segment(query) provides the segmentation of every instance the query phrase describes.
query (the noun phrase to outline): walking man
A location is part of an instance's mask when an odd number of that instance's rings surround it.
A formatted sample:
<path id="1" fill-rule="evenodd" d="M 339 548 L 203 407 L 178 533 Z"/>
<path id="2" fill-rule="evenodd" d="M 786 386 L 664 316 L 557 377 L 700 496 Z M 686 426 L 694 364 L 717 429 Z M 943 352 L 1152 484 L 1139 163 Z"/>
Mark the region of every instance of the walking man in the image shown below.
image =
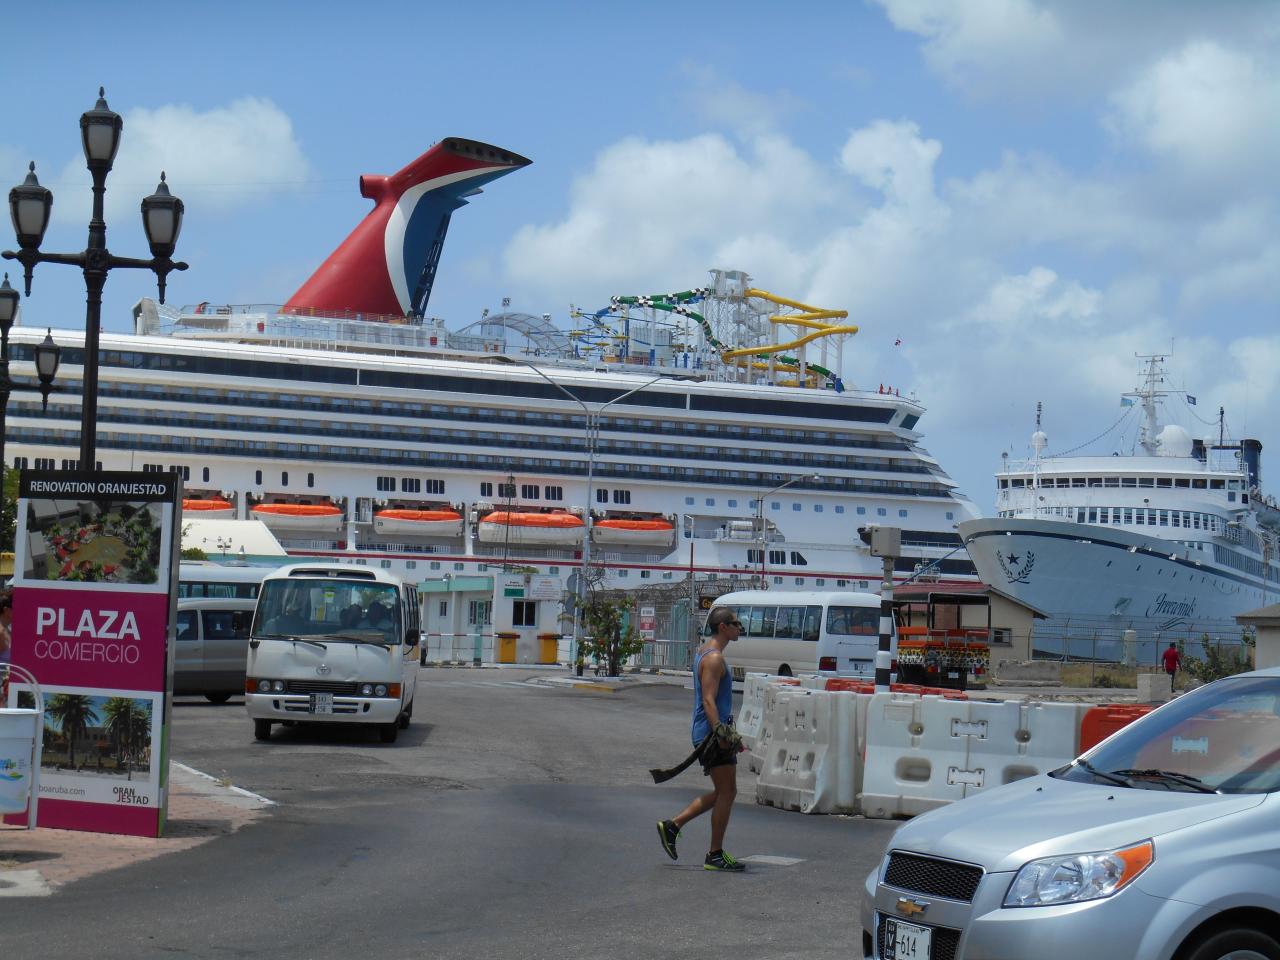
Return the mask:
<path id="1" fill-rule="evenodd" d="M 697 798 L 673 819 L 658 821 L 657 828 L 664 850 L 673 860 L 677 859 L 676 841 L 684 824 L 708 811 L 712 812 L 710 849 L 704 861 L 705 870 L 742 871 L 746 867 L 723 850 L 723 841 L 736 793 L 736 762 L 741 740 L 733 728 L 731 674 L 723 654 L 729 643 L 740 636 L 743 626 L 732 608 L 718 607 L 710 612 L 707 623 L 711 635 L 697 650 L 694 663 L 694 702 L 691 735 L 695 747 L 713 734 L 699 758 L 705 775 L 710 776 L 713 790 Z"/>
<path id="2" fill-rule="evenodd" d="M 1176 672 L 1182 661 L 1182 657 L 1174 642 L 1171 642 L 1162 655 L 1164 668 L 1170 678 L 1172 684 L 1175 678 Z"/>

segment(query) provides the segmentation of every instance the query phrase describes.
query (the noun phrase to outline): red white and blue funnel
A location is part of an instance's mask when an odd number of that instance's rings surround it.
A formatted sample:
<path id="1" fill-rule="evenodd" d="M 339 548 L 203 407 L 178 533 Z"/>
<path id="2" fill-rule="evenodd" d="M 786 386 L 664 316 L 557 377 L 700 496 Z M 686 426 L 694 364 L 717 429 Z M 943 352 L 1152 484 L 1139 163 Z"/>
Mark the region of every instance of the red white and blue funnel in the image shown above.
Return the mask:
<path id="1" fill-rule="evenodd" d="M 375 208 L 285 304 L 285 312 L 315 312 L 321 314 L 424 315 L 452 213 L 485 184 L 532 162 L 502 148 L 466 139 L 446 138 L 392 176 L 362 175 L 359 180 L 361 196 L 375 201 Z"/>

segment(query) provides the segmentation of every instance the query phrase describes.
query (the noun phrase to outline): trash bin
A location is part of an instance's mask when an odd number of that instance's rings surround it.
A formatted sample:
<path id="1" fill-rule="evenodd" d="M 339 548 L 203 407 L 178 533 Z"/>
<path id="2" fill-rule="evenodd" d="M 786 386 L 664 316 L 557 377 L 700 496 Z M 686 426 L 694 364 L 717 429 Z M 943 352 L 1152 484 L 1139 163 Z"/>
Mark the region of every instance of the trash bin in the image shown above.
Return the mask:
<path id="1" fill-rule="evenodd" d="M 31 687 L 37 708 L 24 708 L 0 706 L 0 814 L 9 815 L 27 813 L 28 829 L 35 828 L 38 802 L 40 757 L 42 744 L 43 720 L 43 697 L 33 675 L 22 668 L 10 665 L 0 665 L 5 688 L 13 678 Z"/>

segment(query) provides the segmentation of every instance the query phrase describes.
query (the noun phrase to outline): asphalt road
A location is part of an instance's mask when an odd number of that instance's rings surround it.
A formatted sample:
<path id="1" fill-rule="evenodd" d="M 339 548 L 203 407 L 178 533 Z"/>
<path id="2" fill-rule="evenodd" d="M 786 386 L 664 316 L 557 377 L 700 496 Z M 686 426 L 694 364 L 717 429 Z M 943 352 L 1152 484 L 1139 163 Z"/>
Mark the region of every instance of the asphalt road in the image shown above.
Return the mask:
<path id="1" fill-rule="evenodd" d="M 673 764 L 687 752 L 690 692 L 677 686 L 635 685 L 614 694 L 525 683 L 532 674 L 508 670 L 424 670 L 413 725 L 391 746 L 360 728 L 277 728 L 271 742 L 257 743 L 239 700 L 220 707 L 183 699 L 175 709 L 173 758 L 275 800 L 280 804 L 256 824 L 193 850 L 79 881 L 44 899 L 0 901 L 0 950 L 7 956 L 343 958 L 696 958 L 860 958 L 857 904 L 863 876 L 878 862 L 895 824 L 844 817 L 812 817 L 756 805 L 746 765 L 725 847 L 738 858 L 766 857 L 740 876 L 703 871 L 709 818 L 690 823 L 680 841 L 681 859 L 673 864 L 660 848 L 653 823 L 683 807 L 706 783 L 697 767 L 668 784 L 653 786 L 646 769 Z"/>

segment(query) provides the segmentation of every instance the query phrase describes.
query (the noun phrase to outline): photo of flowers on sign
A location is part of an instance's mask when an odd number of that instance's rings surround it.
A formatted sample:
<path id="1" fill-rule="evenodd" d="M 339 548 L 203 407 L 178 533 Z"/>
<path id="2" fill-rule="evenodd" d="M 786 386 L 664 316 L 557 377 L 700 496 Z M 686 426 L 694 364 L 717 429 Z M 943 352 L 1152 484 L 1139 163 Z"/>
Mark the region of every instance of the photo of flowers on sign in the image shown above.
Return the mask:
<path id="1" fill-rule="evenodd" d="M 29 503 L 27 534 L 29 544 L 27 578 L 71 582 L 133 584 L 156 584 L 160 561 L 162 504 L 138 502 L 34 500 Z"/>

